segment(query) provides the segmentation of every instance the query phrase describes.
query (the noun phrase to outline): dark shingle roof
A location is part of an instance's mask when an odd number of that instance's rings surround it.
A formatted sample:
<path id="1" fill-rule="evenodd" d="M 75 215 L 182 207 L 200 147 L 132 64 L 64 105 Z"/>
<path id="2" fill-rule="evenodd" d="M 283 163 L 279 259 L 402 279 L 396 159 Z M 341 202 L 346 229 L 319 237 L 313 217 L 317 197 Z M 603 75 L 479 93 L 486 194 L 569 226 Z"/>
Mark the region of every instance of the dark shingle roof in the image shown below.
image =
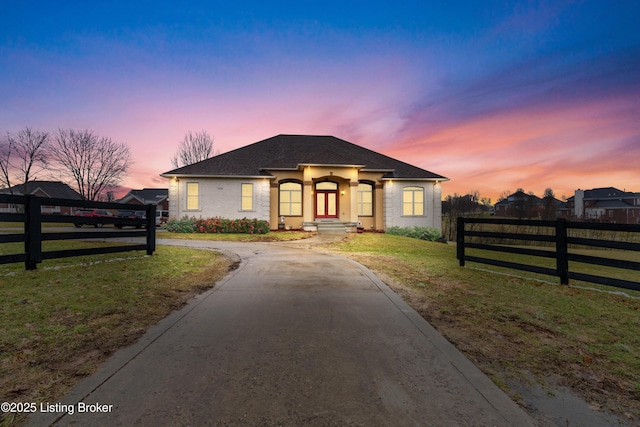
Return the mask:
<path id="1" fill-rule="evenodd" d="M 434 179 L 447 180 L 447 178 L 381 154 L 338 138 L 331 136 L 278 135 L 220 155 L 186 166 L 166 172 L 161 175 L 232 176 L 272 176 L 266 171 L 280 169 L 295 170 L 301 165 L 344 165 L 361 166 L 364 170 L 385 171 L 384 178 Z"/>
<path id="2" fill-rule="evenodd" d="M 621 200 L 599 200 L 597 201 L 588 207 L 612 208 L 610 209 L 617 208 L 631 208 L 634 206 Z"/>
<path id="3" fill-rule="evenodd" d="M 145 188 L 141 190 L 130 190 L 121 200 L 123 200 L 131 196 L 137 199 L 142 203 L 156 203 L 168 197 L 168 188 Z"/>
<path id="4" fill-rule="evenodd" d="M 66 184 L 58 181 L 29 181 L 27 189 L 30 194 L 34 194 L 39 189 L 45 193 L 49 198 L 62 198 L 76 200 L 82 200 L 81 195 Z M 13 193 L 16 194 L 23 194 L 23 184 L 19 184 L 12 187 Z M 9 193 L 10 189 L 5 189 L 4 192 Z"/>
<path id="5" fill-rule="evenodd" d="M 603 188 L 597 188 L 589 190 L 585 190 L 584 195 L 584 199 L 603 199 L 614 198 L 629 197 L 633 197 L 633 193 L 626 192 L 613 187 L 605 187 Z"/>

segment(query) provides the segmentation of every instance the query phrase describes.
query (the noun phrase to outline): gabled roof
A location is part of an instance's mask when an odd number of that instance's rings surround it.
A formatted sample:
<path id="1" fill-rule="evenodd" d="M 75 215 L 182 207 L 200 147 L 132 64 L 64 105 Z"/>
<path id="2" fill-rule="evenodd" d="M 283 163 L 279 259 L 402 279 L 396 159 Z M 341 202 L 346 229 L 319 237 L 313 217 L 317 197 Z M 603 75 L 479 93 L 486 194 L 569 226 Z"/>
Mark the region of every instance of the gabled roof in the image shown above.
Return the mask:
<path id="1" fill-rule="evenodd" d="M 156 204 L 162 201 L 168 197 L 168 188 L 145 188 L 141 190 L 131 190 L 123 197 L 118 201 L 124 203 L 132 199 L 136 199 L 143 204 L 153 203 Z"/>
<path id="2" fill-rule="evenodd" d="M 212 177 L 233 176 L 256 177 L 271 177 L 270 170 L 298 170 L 301 166 L 314 165 L 356 166 L 366 171 L 376 171 L 385 172 L 383 179 L 402 178 L 410 179 L 447 180 L 447 178 L 332 136 L 284 135 L 278 135 L 202 161 L 166 172 L 161 176 L 197 176 Z"/>
<path id="3" fill-rule="evenodd" d="M 82 200 L 82 196 L 66 184 L 58 181 L 29 181 L 27 188 L 29 194 L 33 194 L 38 196 L 45 195 L 45 197 L 54 198 L 62 198 L 76 200 Z M 1 192 L 8 194 L 13 190 L 13 194 L 19 195 L 23 195 L 24 184 L 18 184 L 9 189 L 5 189 Z"/>

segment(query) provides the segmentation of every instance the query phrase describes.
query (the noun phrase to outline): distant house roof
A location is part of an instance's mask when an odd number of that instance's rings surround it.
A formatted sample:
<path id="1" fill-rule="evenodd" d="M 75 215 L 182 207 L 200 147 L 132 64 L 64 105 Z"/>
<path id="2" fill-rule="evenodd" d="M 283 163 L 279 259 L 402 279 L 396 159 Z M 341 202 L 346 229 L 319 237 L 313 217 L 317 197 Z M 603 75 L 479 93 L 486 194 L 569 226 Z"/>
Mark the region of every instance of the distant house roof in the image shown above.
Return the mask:
<path id="1" fill-rule="evenodd" d="M 526 201 L 528 203 L 532 203 L 541 206 L 545 205 L 545 198 L 541 198 L 535 195 L 531 194 L 527 194 L 521 191 L 511 194 L 507 198 L 500 201 L 495 204 L 495 208 L 511 206 L 519 202 L 521 203 Z M 568 209 L 567 203 L 557 199 L 553 197 L 553 202 L 556 210 L 564 210 Z"/>
<path id="2" fill-rule="evenodd" d="M 401 178 L 410 179 L 447 180 L 447 178 L 332 136 L 284 135 L 278 135 L 202 161 L 166 172 L 161 176 L 198 176 L 213 177 L 234 176 L 257 177 L 272 177 L 270 170 L 296 170 L 305 165 L 346 165 L 358 167 L 365 171 L 377 171 L 384 172 L 383 179 Z"/>
<path id="3" fill-rule="evenodd" d="M 125 196 L 118 200 L 118 202 L 127 203 L 134 199 L 138 200 L 141 204 L 151 204 L 149 203 L 157 204 L 168 198 L 168 188 L 145 188 L 141 190 L 130 190 Z"/>
<path id="4" fill-rule="evenodd" d="M 82 200 L 82 196 L 66 184 L 58 181 L 30 181 L 27 185 L 28 194 L 44 197 L 55 198 L 60 198 L 76 200 Z M 8 194 L 12 193 L 18 195 L 23 195 L 24 184 L 19 184 L 7 189 L 2 190 L 3 193 Z"/>
<path id="5" fill-rule="evenodd" d="M 506 198 L 496 203 L 495 206 L 504 205 L 509 205 L 513 204 L 517 202 L 528 201 L 532 201 L 536 204 L 542 204 L 543 200 L 537 196 L 531 194 L 527 194 L 521 191 L 516 192 L 510 195 Z M 553 199 L 556 200 L 558 199 Z"/>
<path id="6" fill-rule="evenodd" d="M 598 200 L 586 209 L 593 208 L 607 208 L 611 209 L 620 208 L 632 208 L 632 205 L 621 200 Z"/>
<path id="7" fill-rule="evenodd" d="M 633 197 L 635 193 L 623 191 L 613 187 L 605 187 L 603 188 L 597 188 L 589 190 L 584 190 L 584 199 L 608 199 L 613 198 L 618 199 L 622 198 Z"/>

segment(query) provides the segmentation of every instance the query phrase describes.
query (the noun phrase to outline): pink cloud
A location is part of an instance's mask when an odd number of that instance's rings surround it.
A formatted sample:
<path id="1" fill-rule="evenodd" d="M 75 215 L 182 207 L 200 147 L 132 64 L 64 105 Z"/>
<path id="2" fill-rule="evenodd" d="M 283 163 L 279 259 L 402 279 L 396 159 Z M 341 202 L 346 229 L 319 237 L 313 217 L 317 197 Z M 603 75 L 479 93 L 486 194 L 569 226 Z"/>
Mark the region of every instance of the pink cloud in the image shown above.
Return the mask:
<path id="1" fill-rule="evenodd" d="M 558 103 L 547 108 L 522 108 L 475 117 L 455 123 L 445 123 L 442 127 L 432 130 L 420 125 L 407 131 L 406 136 L 397 144 L 385 150 L 385 154 L 401 159 L 449 177 L 452 181 L 445 183 L 444 194 L 456 192 L 462 194 L 475 190 L 495 200 L 501 192 L 521 187 L 540 195 L 548 187 L 553 188 L 557 195 L 572 195 L 575 189 L 612 186 L 640 191 L 640 170 L 632 162 L 623 160 L 640 156 L 640 124 L 632 117 L 636 101 L 630 97 L 614 97 L 586 103 Z"/>

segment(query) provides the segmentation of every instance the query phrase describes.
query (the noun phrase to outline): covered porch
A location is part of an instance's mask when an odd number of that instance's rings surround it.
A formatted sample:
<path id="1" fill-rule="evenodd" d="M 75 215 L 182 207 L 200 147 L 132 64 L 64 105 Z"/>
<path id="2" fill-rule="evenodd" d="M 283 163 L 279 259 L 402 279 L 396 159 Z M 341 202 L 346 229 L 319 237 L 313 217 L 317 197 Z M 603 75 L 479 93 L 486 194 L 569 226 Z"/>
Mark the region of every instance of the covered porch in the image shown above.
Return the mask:
<path id="1" fill-rule="evenodd" d="M 384 230 L 383 207 L 383 184 L 380 180 L 382 173 L 361 171 L 363 165 L 338 165 L 334 166 L 318 165 L 301 165 L 297 171 L 269 171 L 275 175 L 271 189 L 271 212 L 272 224 L 281 227 L 311 231 L 356 232 L 358 226 L 368 230 Z"/>

